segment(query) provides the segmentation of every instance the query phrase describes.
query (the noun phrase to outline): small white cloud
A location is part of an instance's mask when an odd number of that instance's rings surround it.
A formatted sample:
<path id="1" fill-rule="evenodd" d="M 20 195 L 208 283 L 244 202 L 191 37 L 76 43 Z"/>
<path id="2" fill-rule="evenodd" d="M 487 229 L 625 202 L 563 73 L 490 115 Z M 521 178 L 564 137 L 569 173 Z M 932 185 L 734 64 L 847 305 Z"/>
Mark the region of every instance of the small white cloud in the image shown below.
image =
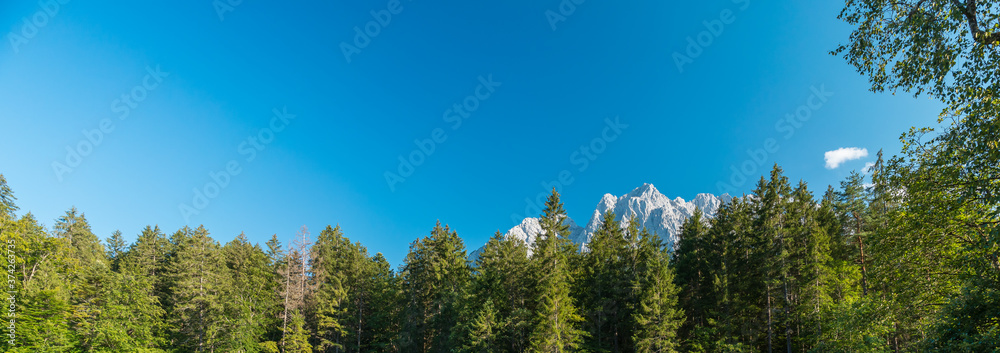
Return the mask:
<path id="1" fill-rule="evenodd" d="M 874 168 L 875 163 L 873 162 L 866 162 L 864 167 L 862 169 L 862 173 L 864 174 L 868 174 L 870 171 L 873 166 Z"/>
<path id="2" fill-rule="evenodd" d="M 825 152 L 824 158 L 826 162 L 826 169 L 834 169 L 839 167 L 844 162 L 863 158 L 868 156 L 868 152 L 866 148 L 848 147 L 850 148 L 840 148 L 836 150 Z"/>

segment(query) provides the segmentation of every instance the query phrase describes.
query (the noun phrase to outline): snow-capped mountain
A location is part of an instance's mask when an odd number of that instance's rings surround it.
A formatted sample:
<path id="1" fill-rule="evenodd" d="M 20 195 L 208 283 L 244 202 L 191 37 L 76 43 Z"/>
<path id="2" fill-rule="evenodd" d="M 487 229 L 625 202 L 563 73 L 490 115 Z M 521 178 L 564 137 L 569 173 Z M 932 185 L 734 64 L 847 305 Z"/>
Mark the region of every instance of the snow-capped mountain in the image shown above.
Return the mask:
<path id="1" fill-rule="evenodd" d="M 623 227 L 627 226 L 630 218 L 634 215 L 639 223 L 649 231 L 657 234 L 665 240 L 671 246 L 676 243 L 678 234 L 683 223 L 687 219 L 693 214 L 696 208 L 701 210 L 707 217 L 713 217 L 722 203 L 731 201 L 729 194 L 724 194 L 720 197 L 705 193 L 699 194 L 691 201 L 686 201 L 680 197 L 670 199 L 661 193 L 651 184 L 647 183 L 620 197 L 609 194 L 605 194 L 593 213 L 591 218 L 584 230 L 587 242 L 601 225 L 604 213 L 609 210 L 613 211 L 617 220 L 621 222 Z"/>
<path id="2" fill-rule="evenodd" d="M 537 236 L 541 231 L 540 218 L 525 218 L 522 223 L 512 228 L 505 233 L 504 237 L 519 239 L 523 241 L 527 244 L 533 244 Z M 575 243 L 582 244 L 586 242 L 589 238 L 585 232 L 585 228 L 578 225 L 571 219 L 567 218 L 567 222 L 569 226 L 570 232 L 569 238 Z"/>
<path id="3" fill-rule="evenodd" d="M 684 221 L 691 216 L 696 208 L 701 210 L 707 217 L 713 217 L 720 206 L 732 199 L 727 193 L 718 197 L 707 193 L 698 194 L 692 201 L 686 201 L 681 198 L 670 199 L 661 193 L 651 184 L 647 183 L 620 197 L 609 194 L 605 194 L 597 205 L 590 220 L 585 227 L 578 226 L 572 219 L 568 219 L 571 233 L 569 237 L 572 241 L 584 247 L 601 225 L 604 212 L 612 210 L 623 227 L 627 226 L 629 219 L 634 215 L 641 226 L 663 238 L 671 249 L 677 240 L 677 236 Z M 538 218 L 525 218 L 521 223 L 506 232 L 504 236 L 520 239 L 531 245 L 541 230 Z M 481 251 L 481 247 L 472 253 L 473 260 Z"/>

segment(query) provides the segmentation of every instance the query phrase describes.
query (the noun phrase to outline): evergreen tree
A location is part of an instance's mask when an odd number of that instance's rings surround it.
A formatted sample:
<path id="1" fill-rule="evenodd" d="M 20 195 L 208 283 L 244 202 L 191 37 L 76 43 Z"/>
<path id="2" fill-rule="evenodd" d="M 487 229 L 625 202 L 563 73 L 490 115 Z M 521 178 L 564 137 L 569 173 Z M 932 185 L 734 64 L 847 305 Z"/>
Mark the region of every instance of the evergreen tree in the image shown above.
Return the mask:
<path id="1" fill-rule="evenodd" d="M 15 202 L 17 199 L 2 173 L 0 175 L 0 221 L 12 221 L 16 220 L 16 211 L 19 209 Z"/>
<path id="2" fill-rule="evenodd" d="M 315 317 L 318 342 L 315 346 L 318 351 L 336 351 L 357 352 L 370 345 L 372 333 L 367 330 L 369 327 L 367 321 L 373 310 L 371 304 L 374 276 L 374 268 L 365 248 L 359 243 L 351 243 L 349 239 L 343 236 L 339 226 L 335 228 L 328 226 L 317 239 L 312 251 L 312 267 L 315 292 Z"/>
<path id="3" fill-rule="evenodd" d="M 170 272 L 173 277 L 171 292 L 173 305 L 170 309 L 170 316 L 174 337 L 172 345 L 192 352 L 202 352 L 222 349 L 226 327 L 225 316 L 226 290 L 232 286 L 231 275 L 217 242 L 209 237 L 208 231 L 200 225 L 197 229 L 184 228 L 173 238 L 180 241 L 177 246 L 174 260 L 171 264 Z"/>
<path id="4" fill-rule="evenodd" d="M 532 256 L 532 261 L 535 273 L 538 277 L 536 293 L 537 297 L 536 318 L 530 341 L 530 352 L 573 352 L 579 350 L 586 332 L 579 327 L 584 320 L 575 304 L 570 292 L 572 278 L 568 266 L 568 257 L 564 250 L 571 242 L 566 238 L 569 234 L 569 226 L 565 223 L 566 215 L 558 193 L 554 190 L 548 199 L 540 221 L 541 233 L 537 235 Z"/>
<path id="5" fill-rule="evenodd" d="M 677 333 L 685 319 L 683 311 L 678 306 L 679 289 L 674 283 L 675 279 L 673 271 L 669 266 L 670 256 L 658 235 L 647 233 L 642 236 L 639 246 L 641 276 L 639 280 L 639 303 L 633 315 L 636 325 L 633 337 L 636 352 L 647 353 L 658 353 L 677 352 L 679 347 Z"/>
<path id="6" fill-rule="evenodd" d="M 276 299 L 271 309 L 275 314 L 274 320 L 266 331 L 263 346 L 265 352 L 276 352 L 280 351 L 279 345 L 282 340 L 284 332 L 284 314 L 285 304 L 283 295 L 284 281 L 282 274 L 287 266 L 287 259 L 283 246 L 275 233 L 266 243 L 266 255 L 268 264 L 267 269 L 274 281 L 271 285 L 272 296 Z"/>
<path id="7" fill-rule="evenodd" d="M 485 301 L 470 324 L 470 331 L 469 344 L 463 349 L 467 352 L 480 352 L 484 353 L 495 352 L 497 348 L 500 344 L 499 340 L 501 333 L 501 328 L 505 324 L 499 320 L 497 311 L 491 298 Z"/>
<path id="8" fill-rule="evenodd" d="M 372 309 L 367 317 L 365 331 L 370 333 L 370 342 L 364 349 L 365 351 L 398 352 L 400 348 L 399 339 L 401 327 L 400 318 L 405 304 L 402 293 L 400 278 L 392 269 L 390 264 L 381 253 L 377 253 L 371 259 L 372 272 L 371 285 L 371 305 Z"/>
<path id="9" fill-rule="evenodd" d="M 164 343 L 160 331 L 165 313 L 154 290 L 154 278 L 148 277 L 133 267 L 125 266 L 118 272 L 111 273 L 103 283 L 97 302 L 99 310 L 95 321 L 90 351 L 103 352 L 158 352 L 160 346 Z"/>
<path id="10" fill-rule="evenodd" d="M 116 230 L 112 234 L 106 241 L 107 245 L 107 252 L 106 257 L 110 262 L 112 271 L 118 271 L 119 266 L 123 256 L 127 249 L 127 245 L 122 236 L 121 231 Z"/>
<path id="11" fill-rule="evenodd" d="M 700 210 L 696 209 L 692 216 L 683 223 L 678 236 L 678 243 L 673 258 L 674 266 L 677 270 L 676 282 L 680 288 L 680 301 L 687 319 L 680 333 L 685 342 L 686 351 L 713 351 L 717 340 L 716 311 L 718 301 L 715 283 L 715 277 L 719 263 L 718 252 L 709 238 L 709 229 Z M 654 272 L 661 270 L 653 268 Z"/>
<path id="12" fill-rule="evenodd" d="M 13 347 L 4 339 L 0 344 L 7 352 L 67 352 L 78 348 L 78 341 L 69 324 L 73 312 L 71 304 L 72 287 L 67 285 L 66 270 L 75 263 L 70 259 L 71 252 L 66 242 L 59 238 L 50 235 L 37 221 L 30 212 L 18 220 L 6 219 L 0 232 L 4 242 L 15 241 L 17 251 L 15 280 L 18 304 L 15 317 L 16 327 Z M 3 191 L 0 184 L 0 196 L 9 191 Z M 6 195 L 6 199 L 12 200 L 14 195 Z M 11 203 L 8 209 L 17 209 Z"/>
<path id="13" fill-rule="evenodd" d="M 467 335 L 463 342 L 467 351 L 481 351 L 483 342 L 492 342 L 492 352 L 524 352 L 527 348 L 532 320 L 533 296 L 531 287 L 528 248 L 524 241 L 517 238 L 507 238 L 497 231 L 482 249 L 473 268 L 473 278 L 465 303 L 464 311 L 466 317 L 461 334 Z M 489 336 L 484 334 L 486 326 L 490 328 Z M 490 307 L 485 306 L 488 301 Z"/>
<path id="14" fill-rule="evenodd" d="M 406 351 L 422 352 L 448 352 L 458 348 L 456 340 L 460 335 L 454 333 L 460 312 L 459 302 L 471 277 L 471 272 L 462 241 L 448 226 L 442 227 L 439 221 L 429 236 L 418 240 L 412 244 L 402 269 L 403 284 L 408 305 L 402 337 Z"/>
<path id="15" fill-rule="evenodd" d="M 278 297 L 276 291 L 278 282 L 276 273 L 271 271 L 269 257 L 257 244 L 250 244 L 245 235 L 242 233 L 222 248 L 222 252 L 228 272 L 231 276 L 221 294 L 226 299 L 223 303 L 225 325 L 220 345 L 224 351 L 255 352 L 261 350 L 266 340 L 266 333 L 269 328 L 276 326 L 276 320 Z"/>
<path id="16" fill-rule="evenodd" d="M 309 334 L 305 327 L 303 315 L 296 309 L 289 314 L 289 320 L 284 333 L 284 353 L 312 353 L 313 349 L 309 342 Z"/>
<path id="17" fill-rule="evenodd" d="M 110 274 L 110 267 L 107 260 L 105 250 L 98 237 L 92 233 L 88 222 L 83 214 L 73 207 L 57 220 L 53 230 L 56 236 L 66 243 L 69 250 L 68 263 L 65 273 L 72 289 L 70 302 L 72 310 L 70 321 L 70 326 L 81 341 L 81 347 L 86 350 L 94 349 L 94 343 L 93 339 L 97 334 L 95 325 L 100 311 L 100 299 L 102 286 Z"/>
<path id="18" fill-rule="evenodd" d="M 615 214 L 609 210 L 603 216 L 601 225 L 588 244 L 588 251 L 584 256 L 584 273 L 581 285 L 583 302 L 586 314 L 589 337 L 587 344 L 588 350 L 618 352 L 631 351 L 632 313 L 637 304 L 632 285 L 637 278 L 631 253 L 636 247 L 628 241 L 619 222 L 615 221 Z"/>

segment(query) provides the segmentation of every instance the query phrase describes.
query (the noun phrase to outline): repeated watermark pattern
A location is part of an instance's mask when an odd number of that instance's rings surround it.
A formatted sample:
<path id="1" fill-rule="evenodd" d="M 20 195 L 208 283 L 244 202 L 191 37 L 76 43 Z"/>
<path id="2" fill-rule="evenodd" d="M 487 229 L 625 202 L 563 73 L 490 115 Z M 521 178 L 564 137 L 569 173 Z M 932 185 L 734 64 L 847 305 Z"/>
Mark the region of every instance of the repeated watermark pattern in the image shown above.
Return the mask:
<path id="1" fill-rule="evenodd" d="M 59 183 L 64 180 L 65 175 L 72 173 L 74 169 L 81 165 L 86 157 L 92 154 L 103 142 L 116 128 L 114 120 L 110 118 L 104 118 L 98 122 L 97 128 L 82 130 L 83 137 L 76 144 L 65 146 L 66 154 L 62 161 L 56 160 L 50 164 Z M 131 90 L 111 102 L 111 111 L 117 115 L 119 121 L 127 119 L 135 108 L 148 97 L 149 93 L 157 89 L 163 81 L 170 73 L 161 71 L 159 64 L 154 68 L 146 66 L 146 74 L 139 85 L 134 86 Z"/>
<path id="2" fill-rule="evenodd" d="M 616 115 L 615 119 L 608 118 L 604 119 L 605 125 L 600 134 L 592 139 L 586 144 L 580 146 L 571 152 L 569 159 L 571 165 L 577 166 L 576 172 L 581 173 L 587 170 L 592 162 L 605 152 L 609 144 L 618 139 L 629 126 L 620 122 L 620 117 Z M 547 199 L 553 189 L 562 194 L 565 187 L 575 182 L 574 172 L 568 168 L 560 171 L 554 179 L 549 181 L 544 181 L 540 183 L 542 190 L 532 198 L 526 197 L 524 200 L 526 205 L 523 214 L 511 213 L 510 218 L 515 223 L 520 223 L 525 218 L 540 214 Z"/>
<path id="3" fill-rule="evenodd" d="M 352 55 L 360 54 L 361 50 L 369 46 L 372 40 L 380 34 L 391 22 L 394 15 L 397 15 L 404 9 L 400 0 L 389 0 L 385 9 L 377 10 L 370 10 L 371 19 L 362 26 L 355 26 L 353 29 L 354 33 L 353 42 L 342 41 L 339 46 L 347 63 L 352 63 Z M 405 0 L 410 3 L 413 0 Z"/>
<path id="4" fill-rule="evenodd" d="M 7 308 L 5 315 L 7 319 L 6 333 L 8 340 L 8 344 L 15 345 L 16 333 L 16 313 L 17 305 L 16 276 L 16 247 L 14 239 L 7 239 L 6 250 L 5 249 L 7 266 L 6 294 Z"/>
<path id="5" fill-rule="evenodd" d="M 726 26 L 735 22 L 737 11 L 744 11 L 750 6 L 750 0 L 730 0 L 738 7 L 736 11 L 727 8 L 720 12 L 718 18 L 710 20 L 703 21 L 702 25 L 706 28 L 695 35 L 686 37 L 686 46 L 683 52 L 676 51 L 671 55 L 675 65 L 680 73 L 684 73 L 684 66 L 691 63 L 696 59 L 702 55 L 705 49 L 713 44 L 715 40 L 725 32 Z"/>
<path id="6" fill-rule="evenodd" d="M 212 6 L 216 13 L 218 17 L 220 22 L 224 21 L 226 13 L 234 11 L 237 7 L 243 3 L 243 0 L 215 0 L 212 2 Z"/>
<path id="7" fill-rule="evenodd" d="M 239 160 L 233 159 L 226 163 L 221 171 L 212 171 L 208 172 L 209 181 L 199 188 L 192 188 L 193 194 L 190 205 L 186 203 L 179 203 L 178 209 L 187 224 L 191 217 L 197 215 L 210 205 L 211 201 L 219 196 L 223 190 L 229 186 L 233 178 L 242 172 L 243 168 Z M 244 157 L 245 163 L 250 163 L 257 159 L 258 153 L 265 150 L 267 146 L 275 140 L 277 134 L 285 130 L 297 116 L 287 112 L 287 107 L 283 107 L 281 111 L 274 107 L 268 127 L 258 129 L 257 134 L 249 136 L 238 144 L 236 148 L 238 154 Z"/>
<path id="8" fill-rule="evenodd" d="M 544 15 L 550 26 L 553 32 L 557 30 L 557 24 L 561 22 L 565 22 L 568 18 L 574 14 L 578 6 L 583 4 L 586 0 L 561 0 L 555 9 L 549 9 L 544 12 Z"/>
<path id="9" fill-rule="evenodd" d="M 19 53 L 22 45 L 26 44 L 38 34 L 41 28 L 47 26 L 52 19 L 59 13 L 63 5 L 67 4 L 72 0 L 44 0 L 38 2 L 40 9 L 30 16 L 22 19 L 23 23 L 19 32 L 12 31 L 8 33 L 7 38 L 15 54 Z"/>
<path id="10" fill-rule="evenodd" d="M 737 189 L 745 184 L 750 176 L 755 175 L 767 160 L 769 156 L 779 151 L 781 146 L 777 138 L 770 137 L 763 140 L 761 146 L 755 149 L 747 149 L 747 159 L 740 163 L 738 168 L 735 164 L 730 166 L 731 173 L 728 182 L 720 181 L 715 184 L 719 194 L 726 193 L 734 195 Z M 810 120 L 814 112 L 822 108 L 835 93 L 826 90 L 825 85 L 810 87 L 810 94 L 804 103 L 795 108 L 792 112 L 775 121 L 774 128 L 776 133 L 781 133 L 782 140 L 788 140 L 792 138 L 797 130 L 803 127 L 803 123 Z"/>
<path id="11" fill-rule="evenodd" d="M 413 140 L 416 147 L 404 156 L 400 154 L 397 158 L 399 162 L 395 173 L 387 170 L 383 173 L 386 183 L 392 192 L 396 191 L 397 184 L 405 182 L 415 171 L 422 164 L 437 150 L 437 146 L 445 142 L 448 136 L 444 128 L 439 127 L 431 130 L 429 138 Z M 492 74 L 478 76 L 478 84 L 471 94 L 444 111 L 442 118 L 445 123 L 449 123 L 452 130 L 456 130 L 460 128 L 465 120 L 471 117 L 472 113 L 479 109 L 482 102 L 490 98 L 497 88 L 501 86 L 502 82 L 494 81 Z"/>

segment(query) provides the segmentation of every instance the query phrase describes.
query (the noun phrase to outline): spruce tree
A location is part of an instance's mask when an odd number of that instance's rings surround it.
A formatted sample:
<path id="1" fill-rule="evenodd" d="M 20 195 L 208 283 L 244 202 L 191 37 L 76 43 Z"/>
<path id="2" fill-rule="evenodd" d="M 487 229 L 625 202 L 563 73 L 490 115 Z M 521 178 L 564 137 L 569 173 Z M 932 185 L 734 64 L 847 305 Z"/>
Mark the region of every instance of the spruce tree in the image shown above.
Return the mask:
<path id="1" fill-rule="evenodd" d="M 429 236 L 418 240 L 412 244 L 402 270 L 403 284 L 408 305 L 403 330 L 403 340 L 407 350 L 418 352 L 447 352 L 458 348 L 456 329 L 460 313 L 460 302 L 466 286 L 471 278 L 471 274 L 463 243 L 456 233 L 446 226 L 442 227 L 439 221 Z"/>
<path id="2" fill-rule="evenodd" d="M 112 271 L 117 271 L 124 255 L 127 250 L 127 245 L 120 231 L 116 229 L 109 238 L 106 239 L 107 247 L 107 252 L 106 257 L 110 262 Z"/>
<path id="3" fill-rule="evenodd" d="M 154 290 L 154 278 L 149 277 L 132 266 L 124 266 L 117 272 L 109 274 L 101 289 L 97 301 L 98 313 L 96 317 L 89 350 L 99 352 L 116 352 L 157 351 L 164 343 L 161 333 L 162 323 L 165 313 Z"/>
<path id="4" fill-rule="evenodd" d="M 571 283 L 568 256 L 564 250 L 570 242 L 566 237 L 569 235 L 569 226 L 565 223 L 566 215 L 558 193 L 554 189 L 547 201 L 540 221 L 541 233 L 537 235 L 532 256 L 533 269 L 538 277 L 536 291 L 536 318 L 530 341 L 530 352 L 575 352 L 581 348 L 583 339 L 586 334 L 580 327 L 584 320 L 570 293 Z"/>
<path id="5" fill-rule="evenodd" d="M 489 240 L 476 260 L 473 278 L 466 300 L 465 315 L 468 319 L 462 329 L 467 336 L 463 343 L 470 349 L 477 347 L 474 342 L 483 342 L 483 334 L 482 323 L 478 329 L 472 325 L 475 319 L 481 321 L 489 318 L 491 323 L 493 345 L 490 349 L 495 352 L 522 352 L 527 349 L 532 319 L 532 290 L 530 283 L 528 248 L 522 239 L 505 237 L 498 231 Z M 493 308 L 485 307 L 488 301 Z"/>
<path id="6" fill-rule="evenodd" d="M 464 351 L 472 353 L 475 352 L 487 353 L 496 352 L 501 344 L 500 339 L 502 327 L 506 324 L 498 317 L 498 313 L 493 303 L 492 299 L 487 299 L 475 315 L 470 324 L 470 334 L 468 346 L 464 347 Z"/>
<path id="7" fill-rule="evenodd" d="M 251 244 L 245 235 L 242 233 L 222 248 L 226 268 L 230 276 L 220 298 L 225 298 L 223 305 L 225 321 L 220 346 L 224 351 L 258 352 L 265 341 L 268 329 L 276 325 L 278 297 L 276 291 L 278 282 L 276 274 L 271 271 L 268 256 L 257 244 Z"/>
<path id="8" fill-rule="evenodd" d="M 189 351 L 202 352 L 217 350 L 222 348 L 226 326 L 225 315 L 226 290 L 232 286 L 231 275 L 217 242 L 209 237 L 208 231 L 200 225 L 197 229 L 182 228 L 174 238 L 181 241 L 177 246 L 174 260 L 171 265 L 170 272 L 173 277 L 171 292 L 173 304 L 170 311 L 170 319 L 173 331 L 173 345 Z"/>
<path id="9" fill-rule="evenodd" d="M 631 350 L 632 314 L 637 304 L 632 285 L 637 278 L 631 253 L 636 248 L 628 240 L 613 212 L 608 211 L 603 216 L 601 225 L 588 244 L 588 250 L 584 255 L 584 266 L 580 289 L 584 310 L 586 314 L 589 337 L 586 343 L 588 350 L 618 352 Z M 634 238 L 638 239 L 637 233 Z M 637 223 L 633 221 L 630 225 Z"/>
<path id="10" fill-rule="evenodd" d="M 7 339 L 0 340 L 0 345 L 5 351 L 22 353 L 33 352 L 66 352 L 79 348 L 79 342 L 69 323 L 73 312 L 71 301 L 73 288 L 68 283 L 66 269 L 74 265 L 70 257 L 71 253 L 68 243 L 49 234 L 30 212 L 15 221 L 7 219 L 1 232 L 4 241 L 17 240 L 16 275 L 17 309 L 15 318 L 17 325 L 16 330 L 15 345 L 9 345 Z"/>
<path id="11" fill-rule="evenodd" d="M 64 272 L 72 289 L 71 302 L 72 312 L 69 325 L 80 340 L 81 347 L 86 350 L 91 350 L 95 348 L 96 325 L 100 311 L 99 304 L 103 283 L 107 281 L 110 274 L 110 268 L 104 248 L 97 236 L 92 233 L 89 223 L 84 215 L 74 207 L 58 219 L 54 227 L 54 233 L 67 245 L 69 252 L 67 267 Z"/>
<path id="12" fill-rule="evenodd" d="M 370 343 L 370 335 L 366 322 L 371 306 L 372 267 L 365 248 L 359 244 L 352 244 L 348 238 L 344 237 L 339 227 L 328 226 L 321 233 L 311 251 L 312 258 L 311 263 L 315 293 L 311 306 L 315 306 L 312 316 L 315 317 L 317 342 L 314 348 L 318 351 L 338 351 L 357 352 Z"/>
<path id="13" fill-rule="evenodd" d="M 719 244 L 710 239 L 710 230 L 700 209 L 696 209 L 691 217 L 683 223 L 678 235 L 679 239 L 673 259 L 677 272 L 676 281 L 680 288 L 681 303 L 687 319 L 681 330 L 681 336 L 685 340 L 686 350 L 695 351 L 715 351 L 720 338 L 719 313 L 720 299 L 716 282 L 721 269 Z"/>
<path id="14" fill-rule="evenodd" d="M 634 333 L 631 337 L 634 341 L 635 351 L 643 353 L 658 353 L 677 352 L 679 348 L 677 333 L 685 319 L 683 311 L 678 304 L 679 289 L 675 284 L 673 269 L 669 266 L 670 256 L 658 235 L 645 232 L 639 245 L 639 254 L 641 274 L 638 279 L 639 289 L 639 303 L 632 315 L 636 325 Z"/>
<path id="15" fill-rule="evenodd" d="M 284 333 L 284 346 L 282 352 L 287 353 L 313 353 L 313 348 L 309 342 L 309 333 L 305 326 L 303 315 L 296 309 L 289 314 L 289 320 Z"/>

